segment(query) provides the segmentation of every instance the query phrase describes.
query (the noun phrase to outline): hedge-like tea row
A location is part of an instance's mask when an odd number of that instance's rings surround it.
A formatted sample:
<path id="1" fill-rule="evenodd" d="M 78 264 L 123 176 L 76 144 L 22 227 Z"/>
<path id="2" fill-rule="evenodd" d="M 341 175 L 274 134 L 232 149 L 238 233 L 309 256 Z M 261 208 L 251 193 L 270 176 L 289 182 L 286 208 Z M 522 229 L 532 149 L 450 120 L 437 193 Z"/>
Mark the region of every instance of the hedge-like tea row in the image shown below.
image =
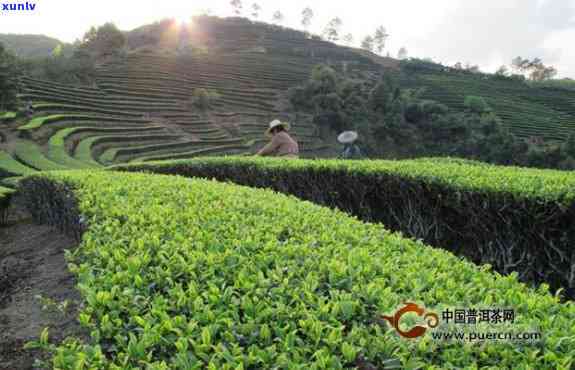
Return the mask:
<path id="1" fill-rule="evenodd" d="M 0 177 L 8 177 L 16 175 L 29 175 L 38 171 L 22 164 L 15 159 L 8 153 L 0 149 Z"/>
<path id="2" fill-rule="evenodd" d="M 2 112 L 4 113 L 0 113 L 0 122 L 4 121 L 8 121 L 13 119 L 16 118 L 17 115 L 16 112 Z"/>
<path id="3" fill-rule="evenodd" d="M 442 247 L 480 263 L 490 263 L 502 274 L 517 271 L 522 281 L 547 282 L 554 288 L 564 287 L 569 297 L 575 296 L 575 175 L 571 172 L 493 166 L 484 164 L 453 159 L 425 159 L 406 161 L 340 161 L 336 160 L 290 161 L 289 160 L 237 158 L 211 158 L 117 166 L 117 170 L 136 171 L 144 170 L 158 173 L 210 178 L 251 186 L 270 188 L 321 204 L 339 208 L 365 220 L 382 222 L 389 228 L 423 240 L 433 246 Z"/>
<path id="4" fill-rule="evenodd" d="M 511 277 L 499 276 L 447 253 L 388 232 L 380 225 L 364 223 L 343 213 L 269 191 L 203 180 L 189 180 L 181 177 L 99 171 L 77 171 L 36 175 L 23 180 L 19 186 L 24 199 L 35 218 L 78 234 L 85 230 L 81 244 L 71 255 L 70 268 L 76 275 L 85 306 L 78 319 L 91 332 L 92 344 L 68 340 L 55 351 L 52 367 L 63 369 L 107 368 L 112 369 L 197 369 L 254 369 L 258 368 L 301 369 L 384 368 L 387 361 L 399 361 L 404 368 L 427 366 L 438 368 L 570 368 L 575 357 L 575 305 L 571 302 L 563 304 L 543 290 L 535 291 Z M 417 340 L 402 339 L 379 318 L 381 314 L 392 313 L 405 301 L 418 302 L 429 307 L 503 307 L 516 309 L 516 326 L 538 328 L 544 336 L 542 344 L 520 346 L 493 342 L 476 345 L 436 342 L 427 337 Z"/>

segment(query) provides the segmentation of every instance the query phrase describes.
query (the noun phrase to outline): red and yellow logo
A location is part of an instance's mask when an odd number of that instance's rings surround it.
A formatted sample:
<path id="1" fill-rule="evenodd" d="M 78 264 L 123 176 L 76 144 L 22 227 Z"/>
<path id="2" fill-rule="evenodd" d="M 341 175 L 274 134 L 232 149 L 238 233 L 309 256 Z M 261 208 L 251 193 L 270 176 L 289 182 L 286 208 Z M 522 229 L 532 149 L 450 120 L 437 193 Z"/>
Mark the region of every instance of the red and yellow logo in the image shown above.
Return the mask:
<path id="1" fill-rule="evenodd" d="M 407 303 L 404 307 L 400 309 L 392 316 L 382 316 L 383 319 L 388 321 L 402 337 L 409 338 L 415 338 L 423 336 L 426 332 L 428 328 L 433 328 L 437 327 L 439 323 L 439 319 L 437 314 L 430 312 L 428 312 L 423 308 L 414 303 Z M 406 331 L 402 331 L 400 328 L 400 321 L 403 315 L 408 313 L 415 313 L 424 319 L 427 326 L 422 326 L 418 325 Z"/>

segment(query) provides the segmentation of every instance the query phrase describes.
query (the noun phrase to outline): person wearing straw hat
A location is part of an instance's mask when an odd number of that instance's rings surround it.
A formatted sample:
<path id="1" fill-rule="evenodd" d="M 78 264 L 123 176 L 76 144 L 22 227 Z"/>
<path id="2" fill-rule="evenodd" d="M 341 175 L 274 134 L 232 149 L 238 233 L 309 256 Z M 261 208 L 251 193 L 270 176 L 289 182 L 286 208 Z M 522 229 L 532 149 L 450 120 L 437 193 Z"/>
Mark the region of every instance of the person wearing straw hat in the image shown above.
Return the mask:
<path id="1" fill-rule="evenodd" d="M 344 147 L 340 157 L 344 159 L 359 159 L 363 157 L 363 155 L 359 147 L 355 143 L 358 138 L 357 132 L 353 131 L 345 131 L 340 134 L 337 139 L 340 143 L 344 145 Z"/>
<path id="2" fill-rule="evenodd" d="M 290 124 L 276 119 L 269 124 L 269 128 L 265 132 L 266 136 L 270 137 L 271 141 L 256 154 L 256 156 L 275 156 L 285 158 L 298 158 L 299 152 L 299 148 L 298 143 L 287 133 L 290 129 Z"/>

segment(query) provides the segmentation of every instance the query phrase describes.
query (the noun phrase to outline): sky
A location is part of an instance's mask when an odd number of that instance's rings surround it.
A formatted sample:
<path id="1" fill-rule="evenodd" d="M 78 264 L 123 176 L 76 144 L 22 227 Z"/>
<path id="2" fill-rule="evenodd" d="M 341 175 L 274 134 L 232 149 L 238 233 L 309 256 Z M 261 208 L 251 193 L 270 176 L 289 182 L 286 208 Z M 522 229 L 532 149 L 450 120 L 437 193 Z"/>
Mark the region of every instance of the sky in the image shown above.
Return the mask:
<path id="1" fill-rule="evenodd" d="M 340 17 L 343 21 L 342 33 L 352 33 L 357 46 L 365 36 L 373 33 L 378 26 L 383 25 L 390 35 L 386 50 L 395 57 L 399 48 L 405 47 L 411 57 L 428 58 L 449 65 L 459 62 L 479 65 L 483 71 L 492 72 L 504 64 L 509 64 L 514 57 L 519 56 L 531 58 L 538 57 L 559 70 L 559 77 L 575 77 L 575 0 L 484 0 L 480 1 L 458 0 L 361 0 L 347 1 L 325 0 L 255 0 L 262 8 L 259 20 L 271 21 L 273 12 L 280 10 L 285 16 L 284 25 L 301 29 L 301 12 L 306 7 L 311 7 L 315 14 L 310 31 L 320 33 L 331 18 Z M 226 16 L 233 15 L 229 0 L 91 0 L 27 0 L 36 3 L 36 9 L 31 12 L 0 12 L 0 33 L 43 34 L 69 42 L 81 37 L 90 26 L 112 21 L 121 29 L 128 30 L 168 17 L 184 20 L 209 10 L 211 15 Z M 249 15 L 254 0 L 242 0 L 245 15 Z M 0 0 L 0 4 L 5 3 L 26 3 L 22 0 Z"/>

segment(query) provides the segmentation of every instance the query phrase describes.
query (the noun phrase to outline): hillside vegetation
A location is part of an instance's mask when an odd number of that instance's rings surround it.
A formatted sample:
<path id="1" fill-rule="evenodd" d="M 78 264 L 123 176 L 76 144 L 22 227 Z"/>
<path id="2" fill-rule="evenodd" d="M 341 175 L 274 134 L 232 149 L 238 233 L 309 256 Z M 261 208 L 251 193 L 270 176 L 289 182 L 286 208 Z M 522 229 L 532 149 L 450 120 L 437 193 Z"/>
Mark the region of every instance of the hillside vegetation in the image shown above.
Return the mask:
<path id="1" fill-rule="evenodd" d="M 380 57 L 368 51 L 339 46 L 304 32 L 238 18 L 197 17 L 192 25 L 182 26 L 172 21 L 164 21 L 123 33 L 108 24 L 88 32 L 72 56 L 57 55 L 43 61 L 24 62 L 18 89 L 20 116 L 0 121 L 0 148 L 8 160 L 0 162 L 0 170 L 10 175 L 20 175 L 5 169 L 14 167 L 14 161 L 31 170 L 95 167 L 116 163 L 162 159 L 187 158 L 201 155 L 253 153 L 264 144 L 263 130 L 274 117 L 292 121 L 294 135 L 301 145 L 303 157 L 333 156 L 340 149 L 332 144 L 337 133 L 343 129 L 357 129 L 362 135 L 362 142 L 370 156 L 392 158 L 445 155 L 459 156 L 497 163 L 570 169 L 575 167 L 575 139 L 567 141 L 575 125 L 575 91 L 529 83 L 512 78 L 459 71 L 432 63 L 415 60 L 400 61 Z M 315 86 L 314 68 L 321 64 L 334 71 L 342 81 L 336 88 L 336 93 L 308 94 L 306 85 Z M 486 102 L 486 108 L 475 112 L 465 102 L 472 97 Z M 22 113 L 24 102 L 34 103 L 35 115 L 27 119 Z M 395 99 L 397 88 L 402 99 Z"/>
<path id="2" fill-rule="evenodd" d="M 69 51 L 70 46 L 56 39 L 42 35 L 28 35 L 6 34 L 0 34 L 0 43 L 5 45 L 6 48 L 21 58 L 41 58 L 50 57 L 55 49 L 60 45 L 64 46 Z"/>
<path id="3" fill-rule="evenodd" d="M 536 83 L 528 83 L 524 80 L 501 76 L 466 72 L 444 67 L 430 63 L 411 63 L 407 61 L 403 62 L 401 78 L 402 85 L 407 87 L 424 88 L 423 97 L 441 102 L 453 109 L 460 110 L 464 109 L 464 100 L 466 96 L 480 96 L 484 98 L 492 109 L 510 129 L 512 133 L 522 138 L 539 137 L 550 140 L 562 141 L 575 130 L 575 93 L 567 82 L 561 83 L 544 82 Z"/>
<path id="4" fill-rule="evenodd" d="M 326 147 L 311 124 L 311 117 L 305 115 L 295 116 L 287 110 L 286 90 L 306 80 L 315 64 L 331 58 L 357 64 L 356 69 L 363 65 L 375 70 L 375 65 L 365 58 L 327 42 L 297 37 L 284 30 L 255 25 L 247 27 L 243 21 L 212 21 L 194 29 L 202 31 L 199 35 L 189 34 L 187 40 L 194 41 L 196 50 L 177 53 L 162 43 L 134 50 L 100 63 L 96 67 L 92 85 L 67 85 L 25 76 L 20 80 L 20 102 L 32 101 L 36 115 L 31 120 L 15 119 L 3 122 L 0 131 L 5 139 L 0 148 L 11 158 L 0 163 L 0 167 L 13 175 L 19 175 L 6 169 L 13 160 L 32 169 L 42 170 L 75 164 L 72 168 L 79 168 L 81 162 L 93 167 L 105 164 L 138 160 L 184 158 L 202 154 L 234 154 L 253 151 L 266 140 L 262 134 L 270 120 L 276 117 L 295 121 L 293 133 L 301 144 L 303 153 L 313 153 Z M 212 91 L 217 98 L 207 108 L 194 105 L 194 95 Z M 110 128 L 123 131 L 131 135 L 111 135 Z M 264 52 L 252 49 L 257 46 L 264 47 Z M 254 29 L 263 32 L 255 38 Z M 173 29 L 174 36 L 182 30 Z M 199 44 L 209 52 L 202 52 Z M 155 129 L 151 136 L 148 129 Z"/>

